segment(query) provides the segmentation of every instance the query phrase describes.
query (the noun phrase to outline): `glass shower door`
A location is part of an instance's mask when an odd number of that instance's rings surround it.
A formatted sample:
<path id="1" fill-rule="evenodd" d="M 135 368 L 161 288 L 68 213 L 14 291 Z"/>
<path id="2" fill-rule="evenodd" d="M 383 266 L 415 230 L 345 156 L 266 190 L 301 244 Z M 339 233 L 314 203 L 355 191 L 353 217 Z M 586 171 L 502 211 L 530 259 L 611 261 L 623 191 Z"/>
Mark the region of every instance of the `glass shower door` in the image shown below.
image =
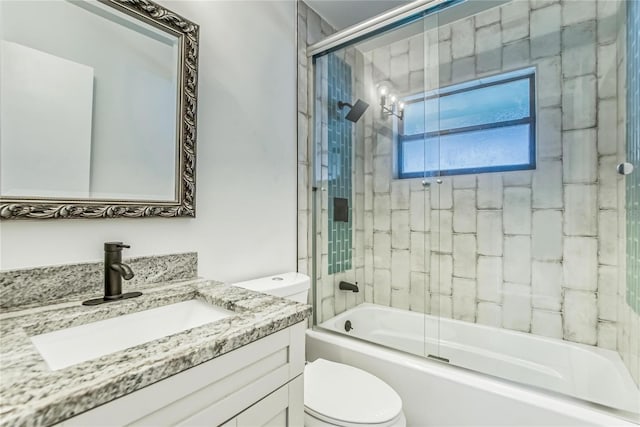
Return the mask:
<path id="1" fill-rule="evenodd" d="M 364 120 L 353 121 L 346 118 L 351 106 L 363 94 L 363 63 L 360 53 L 354 48 L 345 48 L 318 58 L 315 65 L 315 173 L 314 198 L 316 205 L 314 209 L 315 240 L 316 298 L 316 321 L 319 325 L 362 303 L 365 299 L 364 228 Z"/>

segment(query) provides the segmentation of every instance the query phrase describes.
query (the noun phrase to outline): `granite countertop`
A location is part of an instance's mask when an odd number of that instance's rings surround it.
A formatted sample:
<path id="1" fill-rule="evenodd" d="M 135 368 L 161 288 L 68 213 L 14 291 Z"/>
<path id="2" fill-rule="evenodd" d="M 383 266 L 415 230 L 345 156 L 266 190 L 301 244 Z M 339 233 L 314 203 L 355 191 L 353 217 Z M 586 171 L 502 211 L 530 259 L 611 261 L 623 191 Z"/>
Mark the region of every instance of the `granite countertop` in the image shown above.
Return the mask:
<path id="1" fill-rule="evenodd" d="M 90 307 L 82 306 L 79 301 L 30 308 L 0 315 L 0 426 L 51 425 L 144 387 L 304 320 L 311 314 L 310 306 L 206 280 L 191 280 L 160 285 L 145 290 L 141 297 Z M 232 316 L 195 328 L 52 372 L 31 342 L 31 336 L 195 298 L 234 312 Z"/>

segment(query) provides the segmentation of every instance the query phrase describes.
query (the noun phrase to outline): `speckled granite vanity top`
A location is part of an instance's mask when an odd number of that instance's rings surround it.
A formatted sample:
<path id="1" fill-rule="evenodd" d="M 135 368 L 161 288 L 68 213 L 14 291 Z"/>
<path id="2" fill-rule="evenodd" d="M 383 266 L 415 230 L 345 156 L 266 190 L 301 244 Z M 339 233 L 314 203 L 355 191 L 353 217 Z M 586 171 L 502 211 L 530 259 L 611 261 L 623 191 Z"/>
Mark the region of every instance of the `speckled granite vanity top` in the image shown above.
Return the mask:
<path id="1" fill-rule="evenodd" d="M 145 289 L 142 297 L 91 307 L 82 306 L 79 301 L 37 307 L 0 314 L 0 426 L 51 425 L 117 398 L 228 352 L 306 319 L 311 311 L 309 306 L 206 280 L 191 280 L 164 284 Z M 221 320 L 56 371 L 51 371 L 30 340 L 31 336 L 195 298 L 234 312 L 234 315 Z"/>

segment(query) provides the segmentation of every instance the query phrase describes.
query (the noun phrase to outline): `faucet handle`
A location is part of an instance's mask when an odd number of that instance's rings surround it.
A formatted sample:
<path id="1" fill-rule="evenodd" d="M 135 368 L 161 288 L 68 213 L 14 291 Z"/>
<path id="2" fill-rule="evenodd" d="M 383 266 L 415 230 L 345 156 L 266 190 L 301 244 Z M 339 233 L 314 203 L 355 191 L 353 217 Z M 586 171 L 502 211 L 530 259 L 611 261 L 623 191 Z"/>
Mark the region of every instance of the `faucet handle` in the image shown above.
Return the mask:
<path id="1" fill-rule="evenodd" d="M 124 248 L 130 248 L 130 245 L 124 244 L 122 243 L 124 242 L 105 242 L 104 245 L 104 250 L 107 252 L 111 252 L 120 251 Z"/>

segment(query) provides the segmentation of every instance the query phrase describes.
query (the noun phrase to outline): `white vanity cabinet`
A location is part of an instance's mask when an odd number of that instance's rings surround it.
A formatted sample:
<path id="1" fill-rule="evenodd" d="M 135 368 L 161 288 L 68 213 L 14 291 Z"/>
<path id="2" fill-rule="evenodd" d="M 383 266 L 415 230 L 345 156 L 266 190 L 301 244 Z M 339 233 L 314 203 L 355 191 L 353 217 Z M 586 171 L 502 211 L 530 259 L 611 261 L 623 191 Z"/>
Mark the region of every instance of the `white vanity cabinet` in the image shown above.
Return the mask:
<path id="1" fill-rule="evenodd" d="M 215 426 L 220 425 L 238 427 L 271 426 L 302 426 L 304 419 L 303 384 L 304 356 L 304 335 L 307 322 L 301 322 L 290 327 L 248 344 L 230 352 L 64 421 L 59 426 L 131 425 L 136 426 Z"/>

